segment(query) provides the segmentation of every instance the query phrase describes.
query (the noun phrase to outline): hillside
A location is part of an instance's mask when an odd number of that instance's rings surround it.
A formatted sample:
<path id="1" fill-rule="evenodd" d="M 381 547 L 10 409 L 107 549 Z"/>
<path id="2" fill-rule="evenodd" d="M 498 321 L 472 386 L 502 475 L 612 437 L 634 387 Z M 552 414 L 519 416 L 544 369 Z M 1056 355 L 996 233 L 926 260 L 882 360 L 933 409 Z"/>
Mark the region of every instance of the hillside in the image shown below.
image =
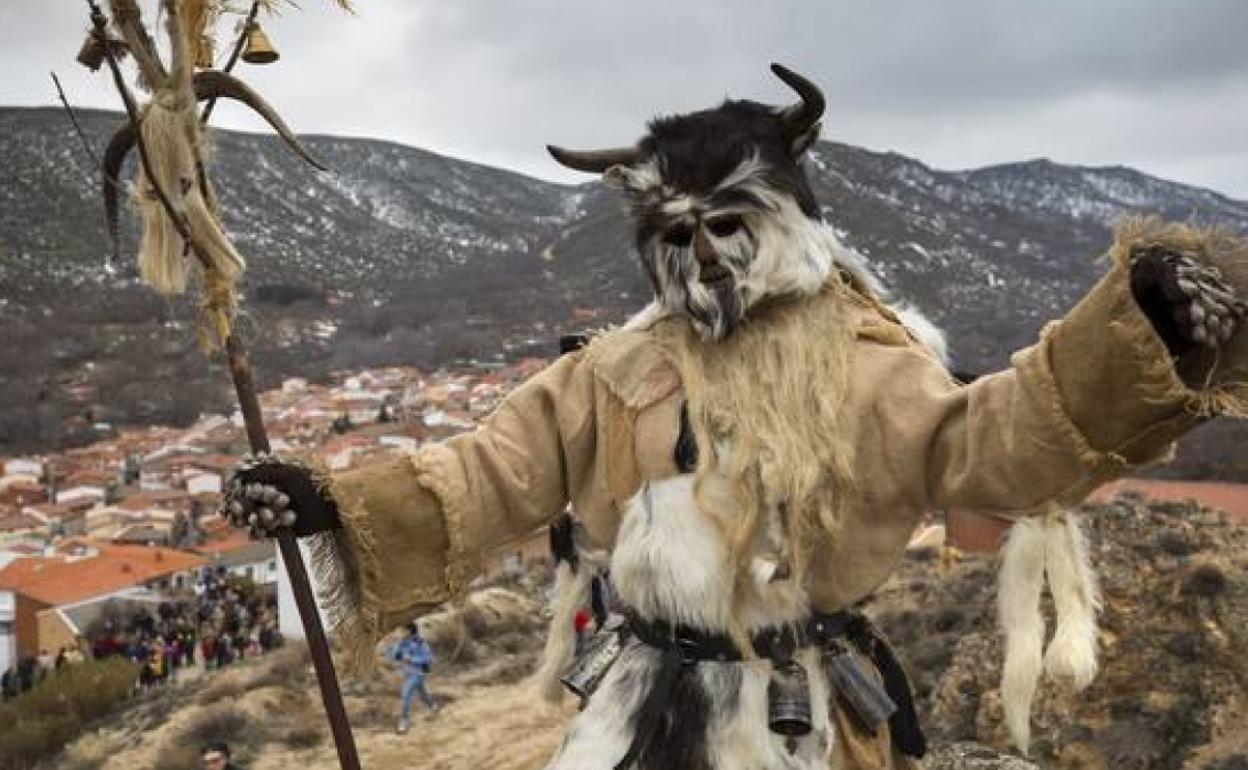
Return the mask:
<path id="1" fill-rule="evenodd" d="M 1033 712 L 1033 748 L 1030 762 L 1012 756 L 1002 725 L 999 689 L 1001 653 L 994 612 L 996 560 L 979 555 L 950 565 L 924 552 L 910 555 L 865 608 L 884 629 L 910 673 L 922 719 L 933 749 L 928 770 L 1243 770 L 1248 764 L 1247 702 L 1248 684 L 1248 530 L 1228 523 L 1222 514 L 1185 503 L 1148 503 L 1125 496 L 1110 503 L 1085 507 L 1093 564 L 1100 574 L 1105 602 L 1100 635 L 1102 670 L 1089 689 L 1077 695 L 1059 683 L 1042 682 Z M 409 736 L 394 734 L 398 672 L 343 677 L 344 695 L 365 767 L 417 766 L 434 770 L 539 770 L 577 711 L 569 698 L 560 708 L 538 702 L 528 680 L 541 647 L 546 571 L 540 569 L 472 594 L 462 609 L 444 611 L 423 621 L 438 658 L 430 688 L 446 707 L 436 720 L 417 720 Z M 306 661 L 290 650 L 148 696 L 83 736 L 50 766 L 80 770 L 122 770 L 136 766 L 170 770 L 192 766 L 195 748 L 210 739 L 230 740 L 248 768 L 278 770 L 296 763 L 307 770 L 329 770 L 337 765 Z"/>
<path id="2" fill-rule="evenodd" d="M 320 378 L 337 369 L 401 362 L 429 368 L 457 359 L 552 352 L 557 335 L 579 324 L 617 322 L 641 305 L 647 293 L 618 197 L 595 182 L 568 187 L 381 141 L 309 136 L 305 142 L 334 172 L 317 174 L 301 165 L 270 136 L 214 132 L 213 173 L 223 197 L 227 227 L 250 262 L 246 285 L 246 331 L 263 385 L 294 374 Z M 134 222 L 127 220 L 122 262 L 111 266 L 95 177 L 62 110 L 0 108 L 0 366 L 0 455 L 85 441 L 96 433 L 95 423 L 186 422 L 203 410 L 228 408 L 230 394 L 221 366 L 204 362 L 193 346 L 194 307 L 188 300 L 160 300 L 133 279 Z M 903 156 L 824 141 L 810 153 L 810 174 L 827 216 L 899 294 L 925 310 L 950 333 L 955 363 L 962 370 L 983 372 L 1005 365 L 1010 352 L 1031 343 L 1043 322 L 1060 314 L 1094 281 L 1099 269 L 1093 260 L 1107 242 L 1110 222 L 1127 212 L 1146 211 L 1222 224 L 1248 233 L 1248 203 L 1119 167 L 1086 168 L 1038 160 L 959 172 L 940 172 Z M 1215 425 L 1191 442 L 1175 472 L 1198 477 L 1242 477 L 1248 470 L 1226 447 L 1246 433 Z M 111 112 L 83 111 L 79 118 L 97 148 L 121 119 Z"/>

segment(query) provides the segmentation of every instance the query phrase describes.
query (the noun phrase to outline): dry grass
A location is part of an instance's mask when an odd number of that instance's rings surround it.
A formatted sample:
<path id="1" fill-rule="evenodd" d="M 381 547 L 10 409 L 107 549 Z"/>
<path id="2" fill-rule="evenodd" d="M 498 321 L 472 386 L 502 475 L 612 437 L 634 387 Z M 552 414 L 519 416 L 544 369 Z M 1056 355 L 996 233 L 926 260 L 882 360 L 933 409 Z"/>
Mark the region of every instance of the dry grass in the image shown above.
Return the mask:
<path id="1" fill-rule="evenodd" d="M 262 744 L 267 736 L 264 724 L 251 722 L 243 710 L 232 702 L 209 707 L 196 714 L 184 725 L 165 740 L 159 752 L 153 770 L 180 770 L 196 767 L 201 749 L 210 742 L 223 741 L 229 744 L 236 759 L 245 759 L 250 750 Z"/>
<path id="2" fill-rule="evenodd" d="M 126 737 L 118 730 L 102 729 L 82 735 L 67 748 L 63 756 L 59 758 L 57 765 L 58 770 L 97 770 L 113 755 L 124 749 L 127 743 Z"/>
<path id="3" fill-rule="evenodd" d="M 309 724 L 290 728 L 280 737 L 280 741 L 290 748 L 296 750 L 312 748 L 321 744 L 325 737 L 325 731 L 318 725 Z"/>
<path id="4" fill-rule="evenodd" d="M 220 674 L 201 689 L 195 697 L 195 703 L 202 706 L 210 706 L 226 699 L 235 699 L 247 690 L 237 676 L 233 676 L 234 671 Z"/>

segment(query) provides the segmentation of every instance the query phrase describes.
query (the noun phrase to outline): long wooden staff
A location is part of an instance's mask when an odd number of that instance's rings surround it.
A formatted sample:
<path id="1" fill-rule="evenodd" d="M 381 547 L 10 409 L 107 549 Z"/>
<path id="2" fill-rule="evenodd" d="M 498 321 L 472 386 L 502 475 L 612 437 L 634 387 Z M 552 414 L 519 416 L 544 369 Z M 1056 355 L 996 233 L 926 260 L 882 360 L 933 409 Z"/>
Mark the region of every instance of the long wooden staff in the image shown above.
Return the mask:
<path id="1" fill-rule="evenodd" d="M 277 536 L 278 545 L 287 570 L 307 641 L 342 770 L 360 770 L 358 755 L 344 706 L 333 662 L 305 564 L 294 535 L 287 528 Z M 228 364 L 252 453 L 270 452 L 271 448 L 253 381 L 249 359 L 243 343 L 232 330 L 225 339 Z M 207 270 L 212 266 L 196 246 L 184 217 L 175 209 L 151 168 L 148 153 L 143 141 L 136 107 L 111 48 L 105 44 L 105 56 L 136 136 L 140 160 L 146 172 L 145 177 L 191 251 Z M 101 41 L 106 40 L 107 19 L 93 0 L 87 0 L 95 32 Z"/>

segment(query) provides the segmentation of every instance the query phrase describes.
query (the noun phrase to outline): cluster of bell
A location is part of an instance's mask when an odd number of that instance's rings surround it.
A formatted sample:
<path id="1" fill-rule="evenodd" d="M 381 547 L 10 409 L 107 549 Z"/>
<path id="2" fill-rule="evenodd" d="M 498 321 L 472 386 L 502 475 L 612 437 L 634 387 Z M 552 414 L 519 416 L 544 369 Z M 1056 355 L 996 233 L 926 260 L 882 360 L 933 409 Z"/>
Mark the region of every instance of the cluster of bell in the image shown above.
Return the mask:
<path id="1" fill-rule="evenodd" d="M 268 64 L 276 61 L 281 57 L 258 22 L 253 20 L 247 23 L 245 45 L 241 58 L 249 64 Z M 125 51 L 125 44 L 119 40 L 104 40 L 92 30 L 87 36 L 77 56 L 77 61 L 94 72 L 99 69 L 105 59 L 106 47 L 113 46 L 118 55 Z M 211 36 L 201 35 L 197 44 L 195 55 L 195 67 L 201 69 L 211 69 L 214 64 L 214 43 Z"/>
<path id="2" fill-rule="evenodd" d="M 244 62 L 251 64 L 268 64 L 276 61 L 281 57 L 258 22 L 252 20 L 247 22 L 245 33 L 245 46 L 241 57 Z M 213 39 L 209 36 L 205 35 L 200 38 L 196 56 L 195 67 L 203 69 L 212 68 L 214 61 Z"/>

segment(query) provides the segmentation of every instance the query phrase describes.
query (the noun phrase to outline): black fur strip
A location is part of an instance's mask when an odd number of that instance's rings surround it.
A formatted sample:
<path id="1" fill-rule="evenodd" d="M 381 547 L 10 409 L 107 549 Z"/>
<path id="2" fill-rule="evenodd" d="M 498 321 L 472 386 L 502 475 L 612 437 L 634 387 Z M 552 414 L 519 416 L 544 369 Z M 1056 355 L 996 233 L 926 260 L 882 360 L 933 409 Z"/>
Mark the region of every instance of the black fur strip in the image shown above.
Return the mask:
<path id="1" fill-rule="evenodd" d="M 632 719 L 633 730 L 647 724 L 654 724 L 652 732 L 641 746 L 634 766 L 635 770 L 712 770 L 707 743 L 711 704 L 695 666 L 681 665 L 677 672 L 670 694 L 662 703 L 652 704 L 650 698 L 644 698 Z M 661 711 L 657 714 L 646 714 L 646 709 L 652 705 Z M 651 682 L 652 687 L 659 683 Z"/>
<path id="2" fill-rule="evenodd" d="M 681 406 L 679 432 L 674 451 L 674 460 L 679 471 L 683 473 L 690 473 L 697 469 L 698 457 L 698 449 L 688 414 L 688 407 L 687 403 Z"/>

